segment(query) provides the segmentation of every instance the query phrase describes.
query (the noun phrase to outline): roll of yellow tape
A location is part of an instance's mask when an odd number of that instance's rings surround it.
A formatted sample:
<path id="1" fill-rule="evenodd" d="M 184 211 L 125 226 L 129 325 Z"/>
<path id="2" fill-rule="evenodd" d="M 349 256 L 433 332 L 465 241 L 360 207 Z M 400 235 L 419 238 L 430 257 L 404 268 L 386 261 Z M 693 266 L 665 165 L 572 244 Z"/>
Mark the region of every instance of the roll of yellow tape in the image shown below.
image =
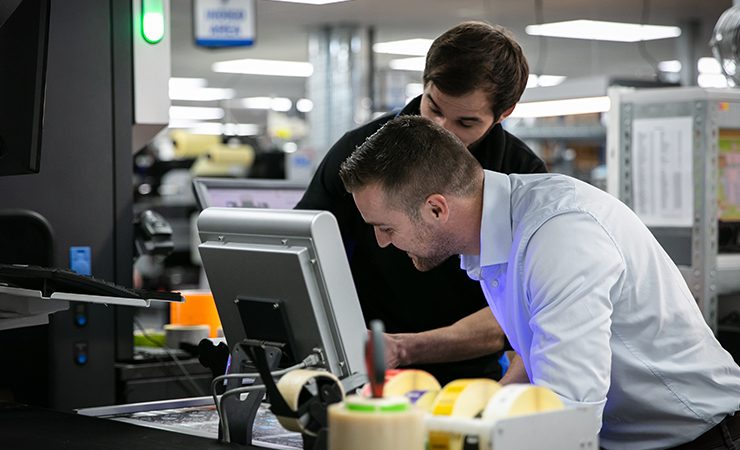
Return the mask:
<path id="1" fill-rule="evenodd" d="M 431 408 L 432 414 L 436 415 L 466 418 L 475 418 L 481 414 L 492 396 L 501 389 L 501 384 L 489 379 L 460 379 L 447 384 L 437 396 Z M 461 450 L 464 443 L 464 435 L 440 432 L 429 432 L 429 450 Z"/>
<path id="2" fill-rule="evenodd" d="M 320 383 L 332 383 L 337 384 L 344 398 L 344 391 L 341 383 L 336 376 L 328 372 L 313 370 L 297 369 L 287 373 L 281 377 L 277 384 L 277 388 L 291 410 L 295 412 L 304 404 L 312 398 L 318 395 Z M 304 433 L 312 436 L 316 436 L 318 430 L 309 429 L 310 417 L 308 412 L 297 418 L 277 416 L 278 422 L 287 430 Z"/>
<path id="3" fill-rule="evenodd" d="M 545 387 L 526 384 L 512 384 L 505 386 L 492 396 L 486 406 L 482 417 L 485 419 L 498 419 L 506 417 L 518 416 L 536 413 L 563 409 L 563 404 L 560 398 L 551 390 Z"/>
<path id="4" fill-rule="evenodd" d="M 349 396 L 345 401 L 339 404 L 329 405 L 329 419 L 328 450 L 335 450 L 424 450 L 425 446 L 424 417 L 424 412 L 410 404 L 409 400 L 404 396 L 377 398 L 369 398 L 361 396 Z"/>

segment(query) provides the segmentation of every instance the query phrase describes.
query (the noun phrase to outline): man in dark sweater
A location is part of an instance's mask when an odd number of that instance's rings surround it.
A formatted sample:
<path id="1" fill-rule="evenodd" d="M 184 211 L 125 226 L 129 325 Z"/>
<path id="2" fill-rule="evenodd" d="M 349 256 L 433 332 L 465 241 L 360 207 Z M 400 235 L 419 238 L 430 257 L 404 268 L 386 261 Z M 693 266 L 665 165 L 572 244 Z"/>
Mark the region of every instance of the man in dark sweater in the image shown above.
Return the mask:
<path id="1" fill-rule="evenodd" d="M 487 377 L 497 379 L 502 376 L 498 360 L 506 339 L 489 308 L 478 283 L 471 281 L 460 268 L 459 258 L 453 257 L 429 272 L 417 271 L 408 255 L 394 247 L 380 248 L 376 241 L 374 228 L 365 223 L 339 177 L 339 166 L 353 151 L 384 124 L 398 115 L 421 115 L 434 121 L 454 134 L 463 142 L 485 169 L 506 173 L 546 173 L 545 164 L 525 144 L 502 128 L 500 122 L 511 113 L 526 87 L 528 66 L 520 47 L 504 28 L 479 22 L 466 22 L 447 31 L 435 40 L 428 53 L 423 77 L 424 93 L 410 102 L 400 113 L 390 113 L 345 134 L 329 151 L 319 166 L 298 208 L 328 210 L 337 217 L 349 258 L 355 284 L 366 321 L 381 319 L 386 327 L 386 358 L 389 367 L 414 367 L 429 371 L 443 384 L 458 378 Z"/>

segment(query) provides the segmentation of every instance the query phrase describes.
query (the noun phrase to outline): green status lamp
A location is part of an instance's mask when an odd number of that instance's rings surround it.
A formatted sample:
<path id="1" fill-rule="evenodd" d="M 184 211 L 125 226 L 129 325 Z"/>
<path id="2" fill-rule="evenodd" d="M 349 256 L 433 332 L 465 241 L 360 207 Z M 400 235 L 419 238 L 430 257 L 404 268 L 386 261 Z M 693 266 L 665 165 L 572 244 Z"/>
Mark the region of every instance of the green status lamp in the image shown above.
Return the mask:
<path id="1" fill-rule="evenodd" d="M 141 28 L 142 36 L 146 42 L 153 44 L 157 44 L 163 39 L 165 30 L 164 5 L 164 0 L 142 0 L 141 21 Z"/>

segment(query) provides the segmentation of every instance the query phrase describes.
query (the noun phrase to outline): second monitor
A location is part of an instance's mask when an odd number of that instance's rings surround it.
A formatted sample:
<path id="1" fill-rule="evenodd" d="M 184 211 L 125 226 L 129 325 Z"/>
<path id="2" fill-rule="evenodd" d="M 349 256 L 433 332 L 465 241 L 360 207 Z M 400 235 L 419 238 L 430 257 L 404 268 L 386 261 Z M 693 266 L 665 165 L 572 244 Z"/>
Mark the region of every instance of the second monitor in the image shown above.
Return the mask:
<path id="1" fill-rule="evenodd" d="M 237 208 L 207 208 L 201 214 L 197 222 L 201 241 L 199 250 L 230 349 L 245 338 L 282 343 L 289 364 L 299 362 L 312 353 L 320 352 L 325 368 L 344 381 L 345 388 L 353 389 L 366 381 L 363 348 L 367 332 L 336 220 L 330 212 Z"/>

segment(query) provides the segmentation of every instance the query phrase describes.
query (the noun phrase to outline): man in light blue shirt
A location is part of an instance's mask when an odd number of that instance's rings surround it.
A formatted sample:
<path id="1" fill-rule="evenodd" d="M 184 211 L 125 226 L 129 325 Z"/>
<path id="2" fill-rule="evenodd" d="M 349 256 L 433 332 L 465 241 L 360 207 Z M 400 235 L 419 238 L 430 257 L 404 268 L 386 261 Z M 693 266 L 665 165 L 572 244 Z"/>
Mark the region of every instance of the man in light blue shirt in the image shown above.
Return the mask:
<path id="1" fill-rule="evenodd" d="M 429 270 L 451 255 L 460 254 L 462 268 L 481 285 L 491 308 L 518 355 L 502 383 L 528 381 L 551 388 L 567 404 L 592 406 L 599 418 L 601 445 L 608 449 L 661 449 L 686 444 L 688 448 L 734 448 L 733 441 L 740 443 L 740 369 L 713 336 L 676 266 L 635 214 L 615 198 L 587 184 L 559 174 L 507 175 L 483 170 L 456 137 L 422 117 L 401 117 L 388 123 L 362 145 L 344 163 L 339 174 L 366 222 L 374 226 L 379 246 L 392 244 L 407 253 L 418 270 Z"/>

